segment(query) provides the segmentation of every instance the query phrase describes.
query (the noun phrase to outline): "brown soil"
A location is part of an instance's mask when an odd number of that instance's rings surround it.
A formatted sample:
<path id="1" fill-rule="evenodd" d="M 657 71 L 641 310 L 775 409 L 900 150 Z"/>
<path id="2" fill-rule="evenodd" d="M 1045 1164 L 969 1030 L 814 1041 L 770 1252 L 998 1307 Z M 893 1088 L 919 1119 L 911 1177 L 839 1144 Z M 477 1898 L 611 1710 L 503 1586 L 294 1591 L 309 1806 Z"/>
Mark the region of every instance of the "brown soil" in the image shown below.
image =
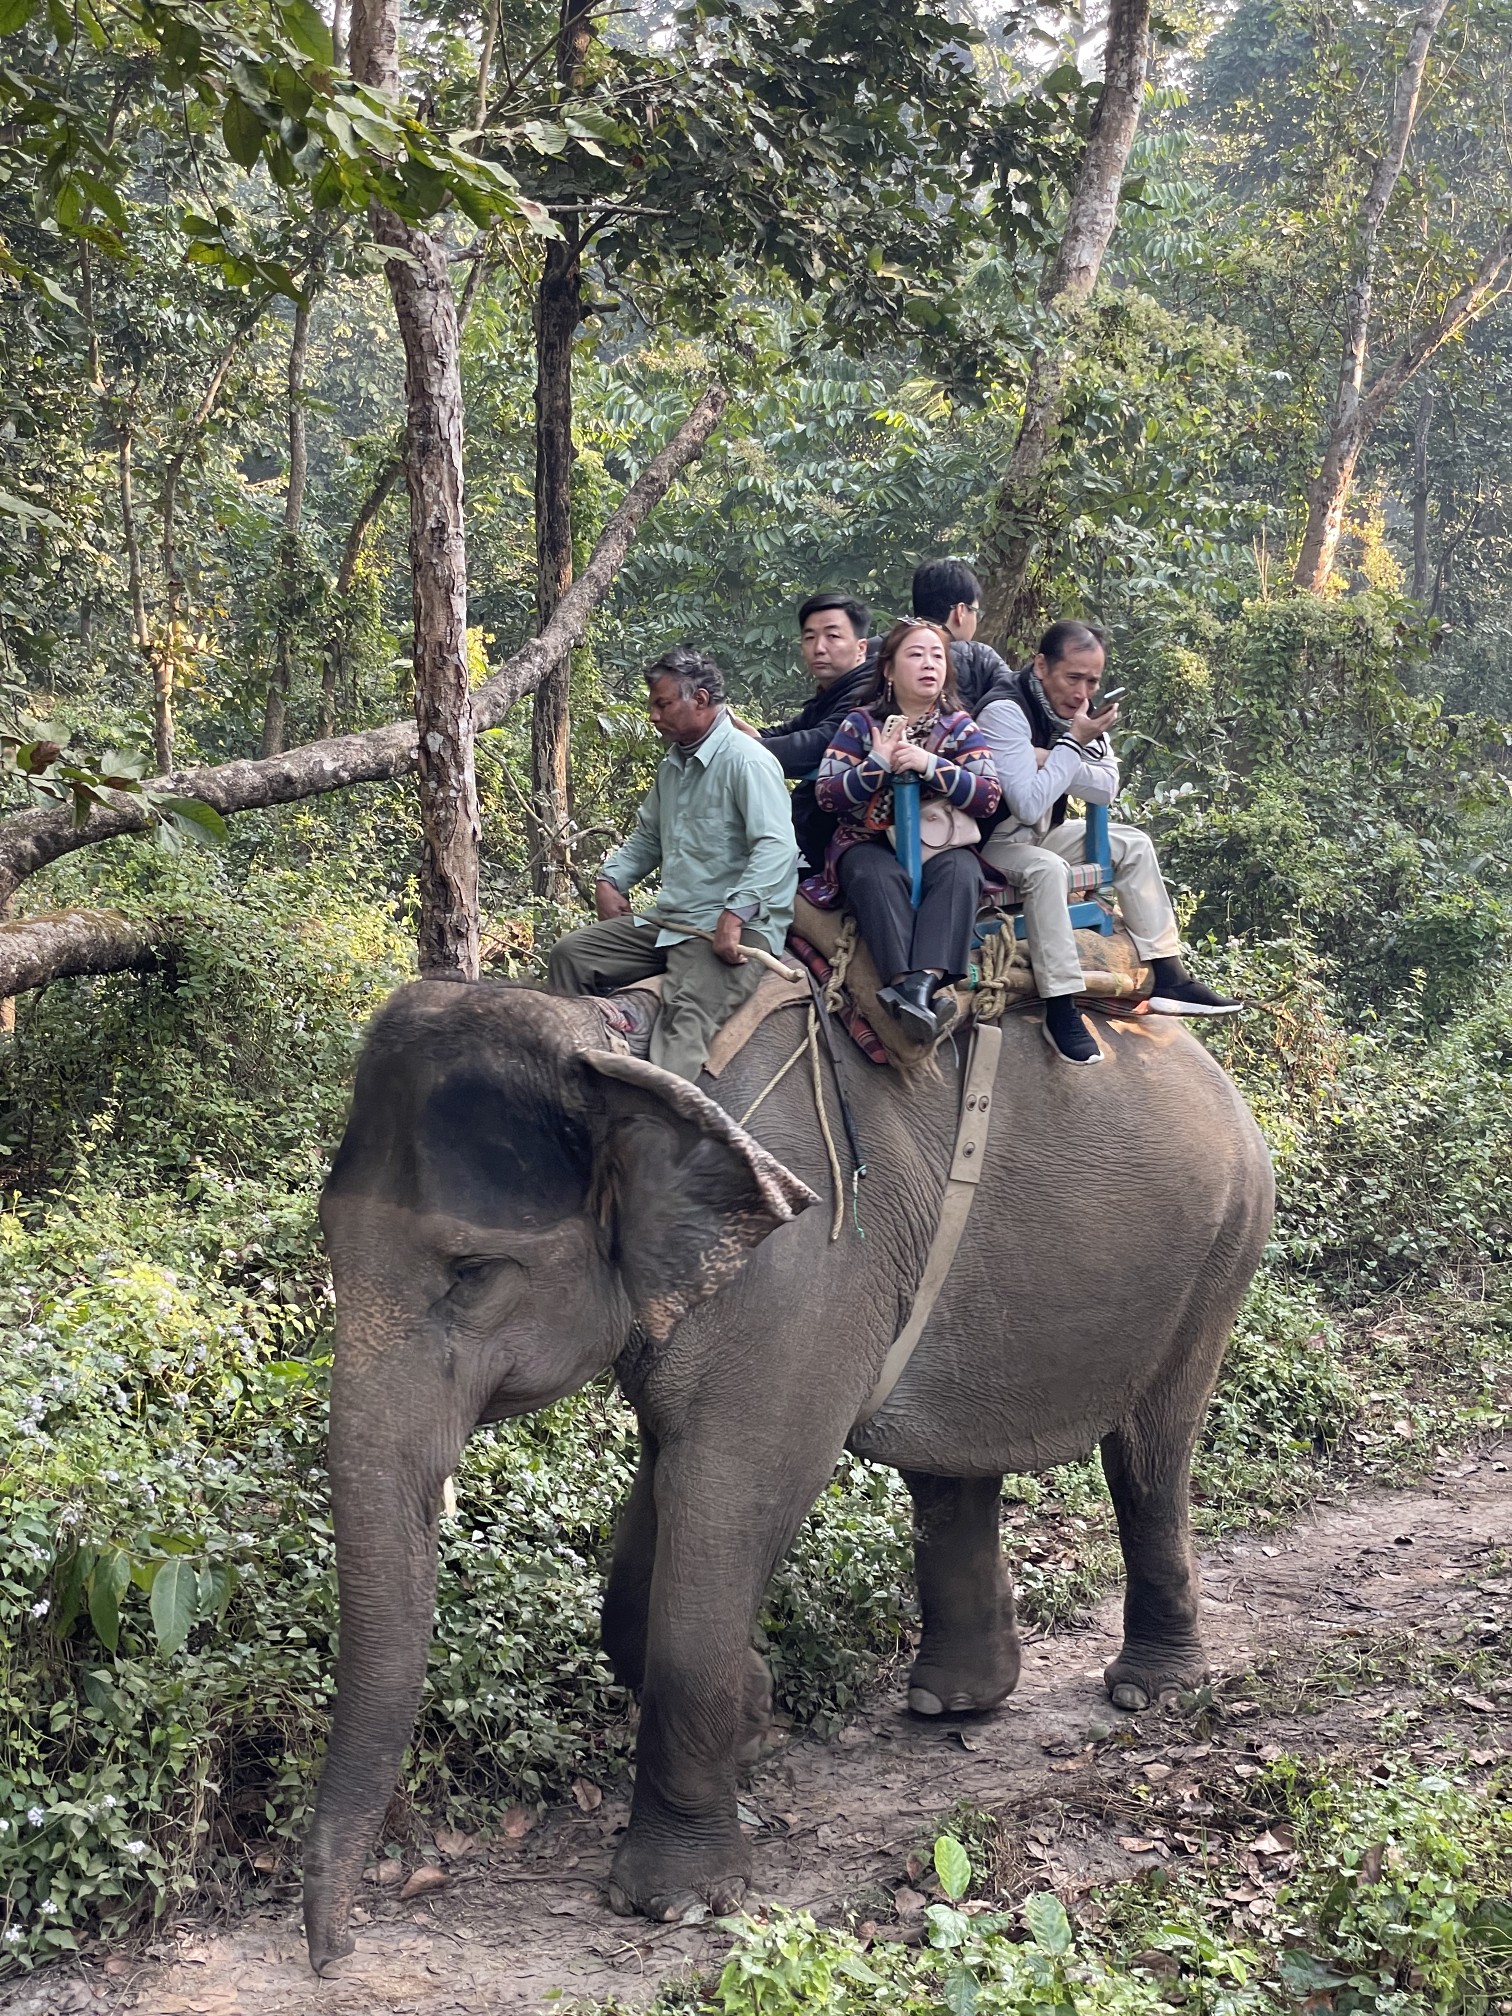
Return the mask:
<path id="1" fill-rule="evenodd" d="M 997 1816 L 991 1884 L 1007 1898 L 1048 1884 L 1068 1900 L 1159 1861 L 1203 1856 L 1227 1875 L 1235 1918 L 1267 1911 L 1266 1881 L 1287 1858 L 1245 1790 L 1267 1754 L 1368 1753 L 1383 1713 L 1420 1757 L 1447 1748 L 1490 1766 L 1512 1743 L 1512 1443 L 1444 1461 L 1437 1481 L 1416 1491 L 1361 1494 L 1282 1535 L 1229 1541 L 1203 1559 L 1205 1630 L 1218 1681 L 1181 1715 L 1121 1715 L 1107 1704 L 1100 1668 L 1117 1648 L 1118 1600 L 1104 1602 L 1089 1628 L 1029 1645 L 1020 1689 L 1000 1717 L 971 1725 L 920 1725 L 901 1712 L 901 1689 L 825 1743 L 799 1738 L 759 1768 L 743 1799 L 757 1835 L 754 1898 L 873 1920 L 879 1937 L 908 1937 L 924 1900 L 911 1890 L 942 1817 L 961 1804 Z M 324 1984 L 307 1972 L 294 1895 L 223 1930 L 185 1924 L 147 1953 L 57 1970 L 11 1989 L 3 2004 L 17 2016 L 125 2009 L 155 2016 L 499 2016 L 587 2000 L 642 2004 L 668 1979 L 716 1965 L 729 1937 L 716 1926 L 656 1927 L 610 1914 L 603 1885 L 627 1801 L 618 1786 L 592 1811 L 558 1807 L 521 1842 L 474 1847 L 455 1839 L 448 1883 L 406 1904 L 375 1887 L 356 1954 Z M 1487 1680 L 1485 1646 L 1501 1646 L 1499 1675 Z"/>

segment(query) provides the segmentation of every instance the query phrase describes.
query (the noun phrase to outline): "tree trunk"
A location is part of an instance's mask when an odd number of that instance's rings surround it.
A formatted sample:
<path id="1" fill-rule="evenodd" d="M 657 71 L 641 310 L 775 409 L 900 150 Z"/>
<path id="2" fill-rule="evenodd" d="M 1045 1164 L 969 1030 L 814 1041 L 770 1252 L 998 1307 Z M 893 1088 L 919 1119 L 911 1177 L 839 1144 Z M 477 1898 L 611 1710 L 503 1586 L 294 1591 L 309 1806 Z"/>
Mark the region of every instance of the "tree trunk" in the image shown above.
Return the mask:
<path id="1" fill-rule="evenodd" d="M 285 746 L 288 703 L 292 692 L 298 608 L 303 570 L 300 537 L 308 464 L 304 377 L 308 352 L 310 308 L 307 294 L 296 305 L 287 371 L 287 418 L 289 465 L 279 557 L 278 611 L 274 660 L 267 687 L 261 753 L 264 758 L 280 754 Z"/>
<path id="2" fill-rule="evenodd" d="M 181 634 L 185 587 L 176 541 L 176 506 L 179 483 L 188 458 L 210 418 L 242 344 L 261 319 L 268 298 L 264 295 L 236 331 L 215 368 L 166 468 L 158 504 L 161 527 L 160 558 L 164 581 L 165 601 L 161 651 L 160 694 L 155 691 L 155 759 L 160 772 L 171 770 L 173 761 L 174 721 L 173 711 L 176 668 L 183 648 Z"/>
<path id="3" fill-rule="evenodd" d="M 982 628 L 988 636 L 1011 643 L 1026 642 L 1039 614 L 1028 579 L 1047 504 L 1047 465 L 1058 436 L 1063 413 L 1065 372 L 1069 361 L 1066 326 L 1091 295 L 1115 226 L 1124 171 L 1137 130 L 1149 60 L 1151 0 L 1112 0 L 1107 27 L 1103 86 L 1057 254 L 1041 285 L 1040 297 L 1049 325 L 1031 364 L 1020 428 L 996 503 L 985 555 Z"/>
<path id="4" fill-rule="evenodd" d="M 535 501 L 538 630 L 545 628 L 572 579 L 573 557 L 571 474 L 574 459 L 572 361 L 573 343 L 581 318 L 581 248 L 578 222 L 574 216 L 562 219 L 563 238 L 547 243 L 535 311 L 536 356 Z M 571 658 L 560 663 L 535 691 L 532 722 L 533 892 L 541 899 L 560 903 L 569 893 L 565 840 L 569 824 L 570 698 Z M 555 66 L 559 95 L 569 95 L 576 83 L 593 37 L 592 0 L 562 0 Z"/>
<path id="5" fill-rule="evenodd" d="M 127 568 L 133 643 L 137 657 L 153 679 L 154 758 L 161 764 L 166 749 L 170 764 L 173 738 L 172 689 L 166 653 L 154 650 L 149 625 L 134 502 L 133 443 L 129 419 L 123 416 L 117 428 L 119 494 Z"/>
<path id="6" fill-rule="evenodd" d="M 478 977 L 478 865 L 479 822 L 474 762 L 474 722 L 467 661 L 467 597 L 462 468 L 463 426 L 459 329 L 446 257 L 432 239 L 376 205 L 371 215 L 376 239 L 403 256 L 387 261 L 386 272 L 406 358 L 407 476 L 411 507 L 410 536 L 414 679 L 422 837 L 420 876 L 419 960 L 422 974 Z M 351 33 L 352 69 L 358 80 L 397 99 L 399 0 L 354 0 Z"/>
<path id="7" fill-rule="evenodd" d="M 1431 386 L 1425 382 L 1421 387 L 1413 440 L 1414 457 L 1413 518 L 1413 563 L 1411 595 L 1421 605 L 1429 593 L 1429 553 L 1428 536 L 1430 495 L 1428 445 L 1435 396 Z"/>
<path id="8" fill-rule="evenodd" d="M 497 727 L 520 698 L 533 691 L 543 675 L 582 640 L 589 619 L 607 594 L 642 523 L 683 468 L 699 454 L 728 402 L 723 387 L 709 389 L 674 437 L 646 467 L 604 529 L 588 563 L 563 600 L 545 634 L 526 643 L 474 696 L 476 722 L 481 729 Z M 241 760 L 184 771 L 152 780 L 153 791 L 198 799 L 226 816 L 308 798 L 361 783 L 385 781 L 406 775 L 418 766 L 419 740 L 414 722 L 400 722 L 296 749 L 264 761 Z M 93 808 L 82 825 L 75 825 L 68 810 L 28 811 L 0 821 L 0 903 L 6 903 L 26 878 L 78 849 L 150 828 L 153 814 L 139 799 L 119 797 L 109 809 Z"/>
<path id="9" fill-rule="evenodd" d="M 354 584 L 357 567 L 369 534 L 404 467 L 402 456 L 387 458 L 377 469 L 348 532 L 335 583 L 335 616 L 323 652 L 319 733 L 322 739 L 331 737 L 336 731 L 337 695 L 346 666 L 350 635 L 350 612 L 346 606 Z"/>
<path id="10" fill-rule="evenodd" d="M 1294 586 L 1318 593 L 1326 587 L 1337 551 L 1355 467 L 1370 428 L 1361 411 L 1361 391 L 1368 345 L 1374 278 L 1383 218 L 1403 168 L 1416 117 L 1424 70 L 1433 36 L 1445 12 L 1448 0 L 1426 0 L 1414 24 L 1405 63 L 1396 83 L 1386 145 L 1377 163 L 1355 224 L 1356 262 L 1345 292 L 1343 355 L 1320 468 L 1308 489 L 1308 516 L 1294 576 Z"/>
<path id="11" fill-rule="evenodd" d="M 535 504 L 538 630 L 545 628 L 572 579 L 573 549 L 570 485 L 573 460 L 572 348 L 581 317 L 579 241 L 575 224 L 566 225 L 563 240 L 548 242 L 536 307 L 537 338 Z M 535 690 L 532 720 L 533 889 L 537 897 L 557 903 L 566 897 L 565 840 L 569 819 L 570 689 L 571 657 L 554 668 Z"/>

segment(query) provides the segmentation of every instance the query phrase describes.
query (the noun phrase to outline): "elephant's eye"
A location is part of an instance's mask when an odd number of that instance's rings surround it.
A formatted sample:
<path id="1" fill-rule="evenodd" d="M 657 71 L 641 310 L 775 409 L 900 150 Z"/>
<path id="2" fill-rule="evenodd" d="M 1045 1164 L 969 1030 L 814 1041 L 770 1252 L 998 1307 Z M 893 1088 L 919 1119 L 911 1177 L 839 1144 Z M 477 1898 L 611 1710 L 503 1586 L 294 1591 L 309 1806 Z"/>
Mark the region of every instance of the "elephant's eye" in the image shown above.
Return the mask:
<path id="1" fill-rule="evenodd" d="M 524 1270 L 517 1261 L 503 1256 L 461 1257 L 453 1263 L 451 1284 L 445 1298 L 447 1306 L 456 1313 L 469 1314 L 508 1295 L 508 1289 L 523 1279 Z"/>

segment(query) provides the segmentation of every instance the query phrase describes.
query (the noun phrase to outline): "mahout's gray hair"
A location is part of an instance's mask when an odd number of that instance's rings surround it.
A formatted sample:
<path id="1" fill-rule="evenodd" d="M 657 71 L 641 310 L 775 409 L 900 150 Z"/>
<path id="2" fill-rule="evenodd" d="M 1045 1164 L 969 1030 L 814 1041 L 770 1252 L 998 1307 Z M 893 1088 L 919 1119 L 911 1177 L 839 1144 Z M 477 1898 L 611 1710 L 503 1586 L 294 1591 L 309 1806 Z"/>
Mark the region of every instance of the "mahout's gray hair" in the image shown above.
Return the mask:
<path id="1" fill-rule="evenodd" d="M 683 698 L 691 699 L 697 690 L 705 690 L 711 705 L 723 704 L 725 697 L 725 674 L 711 657 L 687 645 L 680 645 L 670 649 L 646 668 L 644 675 L 648 687 L 661 678 L 669 678 L 675 681 Z"/>

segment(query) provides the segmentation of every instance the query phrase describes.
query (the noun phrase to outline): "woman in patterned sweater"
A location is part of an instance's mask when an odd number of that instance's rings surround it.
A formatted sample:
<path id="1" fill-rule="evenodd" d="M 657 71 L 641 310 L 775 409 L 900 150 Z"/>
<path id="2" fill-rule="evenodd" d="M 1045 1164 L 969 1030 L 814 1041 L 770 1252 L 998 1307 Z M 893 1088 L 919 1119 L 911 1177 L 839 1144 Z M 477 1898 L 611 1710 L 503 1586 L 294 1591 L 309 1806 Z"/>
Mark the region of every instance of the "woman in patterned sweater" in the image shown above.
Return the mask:
<path id="1" fill-rule="evenodd" d="M 880 648 L 874 697 L 844 717 L 824 756 L 816 783 L 817 802 L 840 819 L 822 874 L 804 885 L 805 896 L 825 909 L 842 902 L 852 911 L 884 985 L 879 997 L 915 1040 L 933 1040 L 946 1024 L 932 1004 L 937 989 L 965 974 L 985 871 L 973 845 L 980 838 L 975 822 L 997 808 L 1000 790 L 987 742 L 971 717 L 960 709 L 948 635 L 936 625 L 909 619 L 895 624 Z M 921 779 L 921 827 L 925 853 L 922 894 L 917 913 L 911 908 L 908 878 L 890 842 L 894 777 L 911 773 Z"/>

